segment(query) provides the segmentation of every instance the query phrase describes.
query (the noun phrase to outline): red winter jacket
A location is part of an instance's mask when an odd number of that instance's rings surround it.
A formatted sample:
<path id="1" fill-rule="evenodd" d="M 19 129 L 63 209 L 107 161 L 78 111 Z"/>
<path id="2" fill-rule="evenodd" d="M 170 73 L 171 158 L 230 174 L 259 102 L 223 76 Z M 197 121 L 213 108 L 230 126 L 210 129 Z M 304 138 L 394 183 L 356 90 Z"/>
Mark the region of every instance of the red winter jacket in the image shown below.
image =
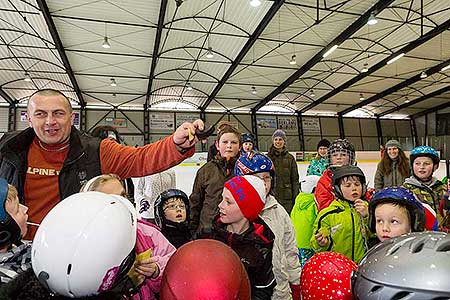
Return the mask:
<path id="1" fill-rule="evenodd" d="M 324 208 L 328 207 L 333 200 L 334 200 L 334 196 L 332 193 L 332 172 L 328 169 L 326 169 L 321 177 L 318 182 L 315 191 L 315 200 L 318 211 L 319 212 Z"/>

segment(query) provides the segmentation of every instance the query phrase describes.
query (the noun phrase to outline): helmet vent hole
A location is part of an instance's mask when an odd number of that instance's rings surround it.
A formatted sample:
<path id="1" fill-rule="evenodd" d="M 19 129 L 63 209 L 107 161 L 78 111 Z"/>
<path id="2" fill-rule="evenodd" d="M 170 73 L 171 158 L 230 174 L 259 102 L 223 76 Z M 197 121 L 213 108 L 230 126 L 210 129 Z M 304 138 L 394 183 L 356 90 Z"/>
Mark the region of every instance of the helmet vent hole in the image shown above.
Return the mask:
<path id="1" fill-rule="evenodd" d="M 448 242 L 442 244 L 437 247 L 436 251 L 439 252 L 450 252 L 450 241 L 446 241 Z"/>
<path id="2" fill-rule="evenodd" d="M 390 255 L 393 255 L 400 249 L 401 245 L 397 245 L 399 244 L 395 245 L 395 247 L 391 248 L 389 252 L 386 254 Z"/>
<path id="3" fill-rule="evenodd" d="M 117 202 L 113 201 L 111 202 L 109 203 L 111 204 L 115 204 Z"/>
<path id="4" fill-rule="evenodd" d="M 71 272 L 72 264 L 69 264 L 67 268 L 67 275 L 70 275 Z"/>
<path id="5" fill-rule="evenodd" d="M 409 292 L 404 291 L 397 293 L 391 298 L 389 299 L 394 300 L 405 300 L 410 298 L 408 297 L 412 294 Z"/>
<path id="6" fill-rule="evenodd" d="M 376 293 L 382 289 L 382 286 L 378 285 L 377 285 L 373 287 L 372 287 L 370 291 L 370 293 Z"/>
<path id="7" fill-rule="evenodd" d="M 412 253 L 417 253 L 421 251 L 422 251 L 422 250 L 424 246 L 424 242 L 422 241 L 418 243 L 414 245 L 413 244 L 412 250 L 411 248 Z"/>

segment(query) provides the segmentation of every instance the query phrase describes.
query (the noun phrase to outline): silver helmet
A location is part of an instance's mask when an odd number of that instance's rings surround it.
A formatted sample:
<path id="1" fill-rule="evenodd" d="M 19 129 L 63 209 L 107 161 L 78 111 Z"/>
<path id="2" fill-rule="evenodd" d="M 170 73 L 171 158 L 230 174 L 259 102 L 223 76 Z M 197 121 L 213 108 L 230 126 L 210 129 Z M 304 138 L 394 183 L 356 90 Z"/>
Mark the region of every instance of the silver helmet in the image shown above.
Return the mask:
<path id="1" fill-rule="evenodd" d="M 385 300 L 404 299 L 412 300 L 417 299 L 441 300 L 450 299 L 450 234 L 439 232 L 416 232 L 391 239 L 380 244 L 370 250 L 360 263 L 358 271 L 353 275 L 352 282 L 353 298 L 357 300 L 364 300 L 381 299 Z"/>

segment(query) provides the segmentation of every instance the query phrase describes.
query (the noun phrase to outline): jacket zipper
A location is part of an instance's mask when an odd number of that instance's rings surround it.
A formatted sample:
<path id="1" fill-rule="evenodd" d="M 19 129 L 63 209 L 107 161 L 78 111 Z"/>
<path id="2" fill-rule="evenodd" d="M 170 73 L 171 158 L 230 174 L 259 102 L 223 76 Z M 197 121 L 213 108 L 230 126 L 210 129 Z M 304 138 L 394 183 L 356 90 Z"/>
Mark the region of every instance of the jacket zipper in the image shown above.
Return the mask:
<path id="1" fill-rule="evenodd" d="M 353 212 L 351 207 L 351 209 L 350 213 L 351 211 L 352 228 L 352 260 L 354 261 L 355 239 L 355 230 L 354 217 Z"/>

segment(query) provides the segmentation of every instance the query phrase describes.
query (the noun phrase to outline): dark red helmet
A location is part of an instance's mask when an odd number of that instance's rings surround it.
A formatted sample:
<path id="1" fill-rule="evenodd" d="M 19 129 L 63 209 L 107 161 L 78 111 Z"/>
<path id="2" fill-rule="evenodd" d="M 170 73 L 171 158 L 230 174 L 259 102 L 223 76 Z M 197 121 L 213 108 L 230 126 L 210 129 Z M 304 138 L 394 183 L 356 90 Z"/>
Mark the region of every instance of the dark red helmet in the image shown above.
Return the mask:
<path id="1" fill-rule="evenodd" d="M 353 261 L 341 254 L 333 252 L 322 252 L 315 255 L 309 259 L 302 270 L 301 279 L 302 300 L 328 299 L 339 300 L 352 300 L 351 287 L 351 278 L 352 272 L 357 270 L 357 266 Z"/>
<path id="2" fill-rule="evenodd" d="M 236 253 L 226 245 L 219 241 L 207 239 L 200 239 L 188 243 L 179 248 L 168 262 L 163 275 L 160 292 L 161 299 L 168 300 L 205 300 L 209 299 L 222 300 L 250 300 L 250 283 L 245 269 Z"/>

